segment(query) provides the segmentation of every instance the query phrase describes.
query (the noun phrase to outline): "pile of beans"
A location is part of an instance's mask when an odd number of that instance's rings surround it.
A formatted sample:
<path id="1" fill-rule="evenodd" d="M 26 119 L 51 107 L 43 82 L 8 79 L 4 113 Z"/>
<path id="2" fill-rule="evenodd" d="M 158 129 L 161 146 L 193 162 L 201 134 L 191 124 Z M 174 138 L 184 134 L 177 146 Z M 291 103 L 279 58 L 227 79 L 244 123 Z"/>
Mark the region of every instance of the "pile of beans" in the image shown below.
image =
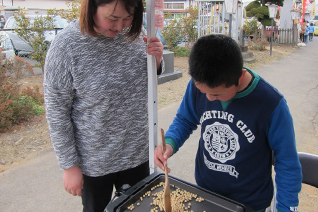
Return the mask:
<path id="1" fill-rule="evenodd" d="M 172 212 L 194 212 L 191 208 L 191 202 L 189 202 L 193 199 L 198 202 L 201 202 L 205 200 L 197 195 L 179 188 L 177 188 L 170 193 L 171 198 Z M 160 187 L 164 187 L 164 182 L 160 182 L 160 183 L 151 188 L 151 191 L 147 191 L 140 199 L 141 203 L 145 198 L 152 198 L 153 201 L 150 204 L 152 208 L 150 212 L 159 212 L 164 211 L 164 198 L 163 200 L 164 193 L 163 189 L 157 192 L 154 192 L 154 190 Z M 140 202 L 139 202 L 134 205 L 135 204 L 131 204 L 127 209 L 132 211 L 133 210 L 140 205 Z M 176 187 L 173 185 L 171 185 L 171 187 Z"/>

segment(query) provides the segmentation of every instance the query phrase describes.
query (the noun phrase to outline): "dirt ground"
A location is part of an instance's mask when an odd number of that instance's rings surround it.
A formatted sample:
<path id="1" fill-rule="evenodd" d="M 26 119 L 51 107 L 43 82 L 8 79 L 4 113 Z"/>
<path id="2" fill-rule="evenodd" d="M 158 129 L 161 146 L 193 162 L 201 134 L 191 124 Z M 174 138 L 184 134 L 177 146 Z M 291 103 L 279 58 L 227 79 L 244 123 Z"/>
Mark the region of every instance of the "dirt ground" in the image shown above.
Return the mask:
<path id="1" fill-rule="evenodd" d="M 0 172 L 3 172 L 13 167 L 27 162 L 39 154 L 52 148 L 51 142 L 49 136 L 45 115 L 41 115 L 27 122 L 13 128 L 6 132 L 0 133 Z M 187 73 L 188 67 L 188 58 L 175 57 L 174 60 L 175 70 L 182 71 L 183 75 L 179 79 L 162 84 L 158 86 L 158 96 L 159 108 L 165 107 L 171 103 L 181 100 L 190 77 Z M 253 69 L 264 65 L 270 62 L 287 56 L 292 52 L 297 51 L 298 47 L 292 49 L 290 45 L 275 45 L 273 48 L 273 53 L 271 57 L 269 53 L 269 48 L 264 52 L 249 50 L 249 51 L 253 52 L 254 62 L 245 64 L 245 66 Z M 304 184 L 301 194 L 300 192 L 300 211 L 317 211 L 318 205 L 318 190 Z M 20 81 L 22 85 L 27 86 L 37 85 L 42 89 L 42 75 L 37 75 L 33 76 L 27 77 Z"/>

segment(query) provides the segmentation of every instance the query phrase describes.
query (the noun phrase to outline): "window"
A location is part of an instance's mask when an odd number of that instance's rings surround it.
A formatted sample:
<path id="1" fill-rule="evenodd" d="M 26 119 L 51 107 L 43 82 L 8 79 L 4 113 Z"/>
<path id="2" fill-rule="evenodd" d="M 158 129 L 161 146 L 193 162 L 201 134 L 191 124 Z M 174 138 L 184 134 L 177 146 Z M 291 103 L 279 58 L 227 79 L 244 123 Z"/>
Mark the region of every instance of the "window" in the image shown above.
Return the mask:
<path id="1" fill-rule="evenodd" d="M 173 9 L 184 9 L 184 3 L 173 3 Z"/>
<path id="2" fill-rule="evenodd" d="M 184 3 L 164 3 L 164 9 L 184 9 Z"/>
<path id="3" fill-rule="evenodd" d="M 173 4 L 171 3 L 164 3 L 164 9 L 172 9 Z"/>

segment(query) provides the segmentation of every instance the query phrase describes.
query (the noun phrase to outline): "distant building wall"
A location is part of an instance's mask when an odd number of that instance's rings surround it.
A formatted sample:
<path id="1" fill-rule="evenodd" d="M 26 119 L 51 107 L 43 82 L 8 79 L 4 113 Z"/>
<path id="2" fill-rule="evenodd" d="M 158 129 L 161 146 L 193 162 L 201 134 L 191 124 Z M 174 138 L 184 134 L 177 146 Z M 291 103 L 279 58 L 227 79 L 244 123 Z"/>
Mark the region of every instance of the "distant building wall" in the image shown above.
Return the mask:
<path id="1" fill-rule="evenodd" d="M 4 6 L 11 6 L 29 9 L 55 9 L 67 9 L 66 0 L 0 0 L 0 4 Z"/>
<path id="2" fill-rule="evenodd" d="M 0 0 L 0 5 L 7 6 L 11 6 L 29 9 L 36 9 L 40 10 L 53 9 L 68 9 L 67 5 L 66 4 L 66 0 Z M 167 13 L 169 12 L 173 14 L 180 14 L 185 13 L 187 8 L 191 5 L 195 5 L 197 3 L 193 0 L 165 0 L 164 3 L 165 9 L 164 7 L 164 12 Z"/>

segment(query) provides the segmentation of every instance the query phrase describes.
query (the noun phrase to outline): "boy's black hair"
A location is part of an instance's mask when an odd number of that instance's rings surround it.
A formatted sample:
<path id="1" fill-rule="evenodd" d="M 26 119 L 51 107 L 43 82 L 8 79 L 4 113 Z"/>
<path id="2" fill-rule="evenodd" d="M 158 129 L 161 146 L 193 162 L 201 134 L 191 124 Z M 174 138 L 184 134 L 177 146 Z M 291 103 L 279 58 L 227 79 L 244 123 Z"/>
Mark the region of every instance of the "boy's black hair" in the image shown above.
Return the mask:
<path id="1" fill-rule="evenodd" d="M 234 85 L 238 85 L 239 78 L 242 75 L 243 61 L 241 50 L 239 46 L 236 41 L 226 35 L 216 34 L 201 37 L 198 39 L 192 48 L 189 58 L 189 73 L 194 80 L 199 83 L 206 84 L 208 87 L 213 88 L 223 85 L 227 87 Z"/>

